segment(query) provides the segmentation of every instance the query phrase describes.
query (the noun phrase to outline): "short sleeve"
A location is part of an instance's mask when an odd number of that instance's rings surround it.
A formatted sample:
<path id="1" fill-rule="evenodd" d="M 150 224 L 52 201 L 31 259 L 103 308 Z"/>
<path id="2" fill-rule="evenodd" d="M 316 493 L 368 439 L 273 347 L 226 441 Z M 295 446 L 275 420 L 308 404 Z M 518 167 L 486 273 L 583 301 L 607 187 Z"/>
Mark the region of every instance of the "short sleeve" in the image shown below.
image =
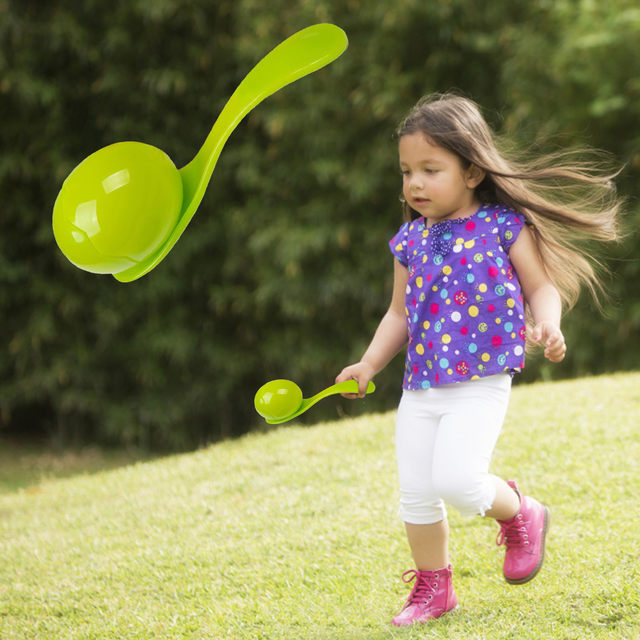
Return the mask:
<path id="1" fill-rule="evenodd" d="M 517 239 L 525 224 L 525 219 L 523 215 L 512 212 L 506 212 L 499 217 L 501 243 L 504 250 L 508 253 L 513 244 Z"/>
<path id="2" fill-rule="evenodd" d="M 405 222 L 400 228 L 396 235 L 393 237 L 389 243 L 389 247 L 392 253 L 404 267 L 408 267 L 407 242 L 409 231 L 409 223 Z"/>

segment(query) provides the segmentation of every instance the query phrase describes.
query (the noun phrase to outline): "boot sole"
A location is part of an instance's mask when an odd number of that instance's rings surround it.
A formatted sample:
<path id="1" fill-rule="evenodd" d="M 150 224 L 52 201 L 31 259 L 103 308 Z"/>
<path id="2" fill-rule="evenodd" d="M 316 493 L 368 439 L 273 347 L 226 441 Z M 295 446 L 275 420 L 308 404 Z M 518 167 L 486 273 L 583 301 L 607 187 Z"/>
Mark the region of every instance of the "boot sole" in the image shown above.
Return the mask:
<path id="1" fill-rule="evenodd" d="M 436 617 L 430 617 L 424 620 L 414 620 L 405 624 L 401 624 L 397 623 L 392 620 L 391 622 L 394 627 L 408 627 L 415 626 L 423 624 L 427 624 L 431 622 L 430 621 L 439 619 L 440 617 L 453 615 L 461 610 L 460 604 L 456 604 L 453 608 L 449 610 L 444 612 Z"/>
<path id="2" fill-rule="evenodd" d="M 522 585 L 532 580 L 536 577 L 540 570 L 544 561 L 545 555 L 545 549 L 546 537 L 550 524 L 550 510 L 545 506 L 544 509 L 544 520 L 541 544 L 541 554 L 538 563 L 532 572 L 523 578 L 515 579 L 511 579 L 504 576 L 506 581 L 510 584 L 515 585 Z"/>

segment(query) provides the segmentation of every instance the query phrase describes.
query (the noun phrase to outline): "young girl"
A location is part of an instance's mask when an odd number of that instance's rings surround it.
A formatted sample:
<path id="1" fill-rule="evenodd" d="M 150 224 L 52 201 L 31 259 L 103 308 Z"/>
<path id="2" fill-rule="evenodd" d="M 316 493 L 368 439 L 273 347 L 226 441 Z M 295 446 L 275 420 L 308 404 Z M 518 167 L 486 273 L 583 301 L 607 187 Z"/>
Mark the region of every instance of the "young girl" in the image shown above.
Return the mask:
<path id="1" fill-rule="evenodd" d="M 474 102 L 452 95 L 434 95 L 419 101 L 398 129 L 399 161 L 403 179 L 403 205 L 406 221 L 389 244 L 395 259 L 392 301 L 361 361 L 345 368 L 335 380 L 357 379 L 360 393 L 346 397 L 363 397 L 368 382 L 407 345 L 403 394 L 397 414 L 396 447 L 400 486 L 400 509 L 416 568 L 403 574 L 404 582 L 414 581 L 413 590 L 392 624 L 401 626 L 436 618 L 457 607 L 448 548 L 449 531 L 444 502 L 454 506 L 464 515 L 481 515 L 496 519 L 500 528 L 498 543 L 506 546 L 503 573 L 509 584 L 524 584 L 541 570 L 550 510 L 531 496 L 523 495 L 512 480 L 507 482 L 489 473 L 490 460 L 506 412 L 513 374 L 523 369 L 526 339 L 544 346 L 544 356 L 554 363 L 562 361 L 567 350 L 560 326 L 563 305 L 573 306 L 583 283 L 594 293 L 599 289 L 596 273 L 574 241 L 581 239 L 614 240 L 617 236 L 618 203 L 609 178 L 585 162 L 570 162 L 570 156 L 528 166 L 510 161 L 498 151 L 493 135 Z"/>

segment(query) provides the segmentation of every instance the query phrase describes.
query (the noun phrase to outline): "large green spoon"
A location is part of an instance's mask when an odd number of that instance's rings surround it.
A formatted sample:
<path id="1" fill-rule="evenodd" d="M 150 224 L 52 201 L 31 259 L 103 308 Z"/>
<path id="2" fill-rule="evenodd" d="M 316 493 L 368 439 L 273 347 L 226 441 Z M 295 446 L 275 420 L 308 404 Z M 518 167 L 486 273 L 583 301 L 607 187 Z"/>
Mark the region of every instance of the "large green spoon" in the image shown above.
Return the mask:
<path id="1" fill-rule="evenodd" d="M 158 148 L 139 142 L 121 142 L 100 149 L 83 160 L 66 178 L 54 204 L 53 217 L 54 236 L 61 250 L 72 263 L 82 269 L 96 273 L 111 273 L 119 281 L 130 282 L 149 272 L 166 256 L 184 231 L 201 201 L 225 142 L 244 116 L 264 99 L 288 84 L 325 66 L 342 54 L 348 43 L 346 35 L 339 27 L 329 24 L 316 24 L 294 34 L 269 53 L 248 73 L 227 102 L 198 153 L 186 166 L 178 170 L 168 156 Z"/>
<path id="2" fill-rule="evenodd" d="M 254 400 L 256 411 L 270 424 L 280 424 L 297 417 L 319 401 L 331 395 L 349 393 L 358 393 L 358 382 L 354 380 L 348 380 L 333 385 L 308 399 L 303 399 L 302 392 L 298 385 L 291 381 L 284 379 L 279 379 L 268 382 L 257 391 Z M 366 393 L 371 393 L 375 391 L 375 386 L 374 382 L 369 382 Z"/>

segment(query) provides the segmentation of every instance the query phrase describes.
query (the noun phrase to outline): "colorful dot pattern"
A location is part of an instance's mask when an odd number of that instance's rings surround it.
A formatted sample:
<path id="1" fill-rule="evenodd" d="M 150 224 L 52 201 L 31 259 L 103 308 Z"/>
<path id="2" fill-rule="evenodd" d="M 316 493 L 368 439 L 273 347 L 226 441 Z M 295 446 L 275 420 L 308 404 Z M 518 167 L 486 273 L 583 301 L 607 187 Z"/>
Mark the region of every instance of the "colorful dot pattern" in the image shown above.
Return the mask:
<path id="1" fill-rule="evenodd" d="M 524 303 L 520 285 L 507 253 L 524 225 L 524 217 L 504 207 L 496 205 L 483 205 L 472 217 L 441 221 L 427 228 L 424 217 L 405 223 L 389 243 L 391 251 L 409 273 L 405 302 L 409 340 L 403 388 L 416 390 L 475 379 L 507 371 L 519 371 L 524 367 L 525 329 Z"/>

